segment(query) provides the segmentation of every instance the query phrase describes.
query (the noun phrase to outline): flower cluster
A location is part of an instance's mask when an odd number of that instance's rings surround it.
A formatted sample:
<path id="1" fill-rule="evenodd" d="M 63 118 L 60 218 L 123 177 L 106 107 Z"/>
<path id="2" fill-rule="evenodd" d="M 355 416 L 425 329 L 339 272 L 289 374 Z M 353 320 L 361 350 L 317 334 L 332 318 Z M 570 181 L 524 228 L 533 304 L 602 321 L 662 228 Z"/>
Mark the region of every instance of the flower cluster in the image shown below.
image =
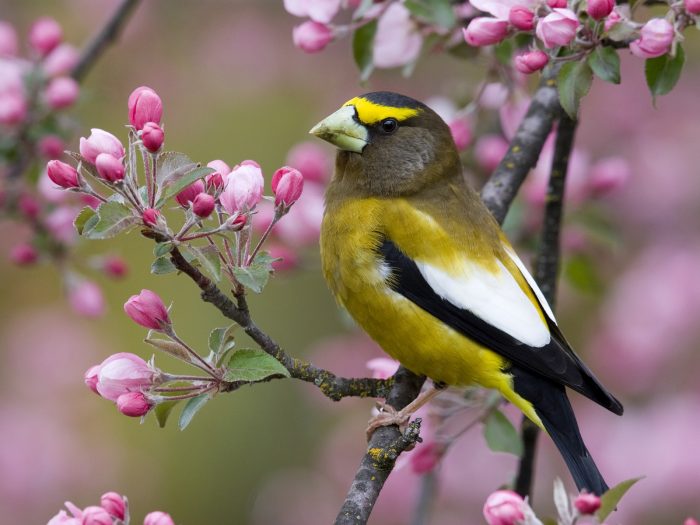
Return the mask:
<path id="1" fill-rule="evenodd" d="M 115 492 L 107 492 L 101 496 L 99 505 L 89 506 L 82 509 L 70 502 L 64 503 L 69 512 L 62 510 L 49 520 L 47 525 L 130 525 L 129 507 L 127 498 Z M 154 511 L 145 516 L 143 525 L 175 525 L 169 514 L 161 511 Z"/>

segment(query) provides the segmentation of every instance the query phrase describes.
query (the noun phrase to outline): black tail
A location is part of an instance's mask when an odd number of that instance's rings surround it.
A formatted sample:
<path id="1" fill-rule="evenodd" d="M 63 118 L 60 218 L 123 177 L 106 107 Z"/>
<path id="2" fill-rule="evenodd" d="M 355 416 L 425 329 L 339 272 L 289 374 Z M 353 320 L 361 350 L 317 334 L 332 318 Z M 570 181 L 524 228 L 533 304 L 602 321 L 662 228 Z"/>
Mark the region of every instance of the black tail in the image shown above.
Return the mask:
<path id="1" fill-rule="evenodd" d="M 584 490 L 599 495 L 607 491 L 608 487 L 593 460 L 582 439 L 574 413 L 563 386 L 554 383 L 543 377 L 513 366 L 510 371 L 513 375 L 515 391 L 521 396 L 532 403 L 545 428 L 553 440 L 566 463 L 579 490 Z"/>

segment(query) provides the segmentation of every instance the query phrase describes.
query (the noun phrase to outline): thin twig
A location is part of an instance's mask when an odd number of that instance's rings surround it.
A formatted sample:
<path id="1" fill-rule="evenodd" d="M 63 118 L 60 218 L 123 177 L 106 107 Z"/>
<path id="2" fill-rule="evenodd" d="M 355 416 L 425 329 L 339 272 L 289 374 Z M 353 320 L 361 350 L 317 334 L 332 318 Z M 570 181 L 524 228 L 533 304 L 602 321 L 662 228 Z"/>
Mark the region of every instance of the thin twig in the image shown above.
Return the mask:
<path id="1" fill-rule="evenodd" d="M 551 309 L 555 310 L 557 281 L 560 262 L 560 238 L 564 199 L 565 183 L 570 157 L 573 147 L 577 121 L 571 119 L 562 112 L 558 126 L 554 153 L 548 186 L 542 233 L 535 264 L 535 278 Z M 523 496 L 531 496 L 533 484 L 534 464 L 539 427 L 523 415 L 521 430 L 521 437 L 524 445 L 523 454 L 520 459 L 514 490 Z"/>

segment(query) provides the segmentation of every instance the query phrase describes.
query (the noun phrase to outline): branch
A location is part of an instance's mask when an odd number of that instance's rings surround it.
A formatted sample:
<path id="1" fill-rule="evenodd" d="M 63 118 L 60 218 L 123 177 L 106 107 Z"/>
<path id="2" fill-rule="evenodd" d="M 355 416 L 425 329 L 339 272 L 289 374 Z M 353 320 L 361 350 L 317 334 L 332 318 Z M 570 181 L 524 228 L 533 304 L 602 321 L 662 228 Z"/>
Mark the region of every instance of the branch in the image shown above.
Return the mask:
<path id="1" fill-rule="evenodd" d="M 82 81 L 88 72 L 101 56 L 109 45 L 115 42 L 140 0 L 123 0 L 111 17 L 101 30 L 85 48 L 78 63 L 72 70 L 71 75 L 76 81 Z"/>
<path id="2" fill-rule="evenodd" d="M 535 278 L 551 309 L 555 310 L 557 280 L 560 262 L 560 236 L 563 211 L 565 184 L 569 160 L 572 151 L 577 123 L 562 112 L 559 122 L 547 194 L 543 228 L 535 265 Z M 522 496 L 531 496 L 536 444 L 540 428 L 527 418 L 523 416 L 521 432 L 524 448 L 516 477 L 515 490 Z"/>

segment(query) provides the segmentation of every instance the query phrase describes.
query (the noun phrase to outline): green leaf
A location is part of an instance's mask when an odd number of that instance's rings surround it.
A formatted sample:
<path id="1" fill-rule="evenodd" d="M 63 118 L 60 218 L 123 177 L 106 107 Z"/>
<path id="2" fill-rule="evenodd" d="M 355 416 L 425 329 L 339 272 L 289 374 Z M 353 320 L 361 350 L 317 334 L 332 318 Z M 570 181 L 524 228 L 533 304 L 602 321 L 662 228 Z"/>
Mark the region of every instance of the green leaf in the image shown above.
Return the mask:
<path id="1" fill-rule="evenodd" d="M 563 65 L 558 76 L 558 83 L 559 97 L 562 107 L 572 119 L 576 119 L 581 99 L 587 94 L 591 86 L 592 80 L 592 73 L 591 69 L 586 61 L 580 61 L 576 62 L 568 62 Z"/>
<path id="2" fill-rule="evenodd" d="M 178 404 L 180 400 L 175 400 L 171 401 L 163 401 L 157 404 L 154 410 L 155 416 L 158 424 L 160 428 L 164 428 L 169 417 L 174 407 Z"/>
<path id="3" fill-rule="evenodd" d="M 165 352 L 170 355 L 178 359 L 188 363 L 194 362 L 192 358 L 185 348 L 177 342 L 171 340 L 165 339 L 147 337 L 144 341 L 154 347 Z"/>
<path id="4" fill-rule="evenodd" d="M 603 80 L 615 84 L 619 84 L 621 80 L 620 73 L 620 60 L 617 51 L 610 47 L 598 46 L 590 55 L 588 59 L 588 64 L 596 75 Z"/>
<path id="5" fill-rule="evenodd" d="M 233 333 L 235 330 L 235 325 L 231 325 L 227 327 L 216 328 L 211 331 L 209 336 L 208 343 L 210 351 L 216 354 L 220 354 L 234 347 L 235 341 Z"/>
<path id="6" fill-rule="evenodd" d="M 595 515 L 601 524 L 615 509 L 621 499 L 630 488 L 644 477 L 644 476 L 624 481 L 613 487 L 606 492 L 601 497 L 601 506 Z"/>
<path id="7" fill-rule="evenodd" d="M 493 410 L 486 420 L 484 430 L 484 436 L 489 447 L 493 451 L 511 453 L 518 456 L 522 454 L 523 448 L 522 442 L 517 431 L 510 421 L 498 410 Z"/>
<path id="8" fill-rule="evenodd" d="M 659 57 L 646 60 L 645 65 L 645 73 L 647 84 L 654 99 L 658 96 L 667 94 L 675 87 L 680 77 L 685 59 L 685 54 L 680 44 L 677 46 L 675 58 L 667 54 Z"/>
<path id="9" fill-rule="evenodd" d="M 591 294 L 599 294 L 604 288 L 596 266 L 590 258 L 583 254 L 573 255 L 565 264 L 564 269 L 564 274 L 571 284 L 579 290 Z"/>
<path id="10" fill-rule="evenodd" d="M 377 20 L 375 19 L 363 25 L 356 30 L 353 35 L 352 47 L 354 59 L 360 71 L 360 77 L 363 82 L 368 79 L 373 69 L 373 49 L 374 39 L 377 28 Z"/>
<path id="11" fill-rule="evenodd" d="M 94 209 L 86 205 L 79 213 L 74 220 L 74 226 L 79 235 L 82 235 L 85 230 L 86 225 L 91 219 L 96 218 L 92 222 L 91 226 L 88 230 L 92 228 L 97 222 L 98 218 L 96 217 L 96 213 Z"/>
<path id="12" fill-rule="evenodd" d="M 213 278 L 217 283 L 221 278 L 221 263 L 218 251 L 215 246 L 208 245 L 203 247 L 193 246 L 192 245 L 185 247 L 192 253 L 193 257 L 197 259 L 201 265 Z"/>
<path id="13" fill-rule="evenodd" d="M 254 263 L 246 267 L 238 267 L 234 268 L 234 274 L 237 280 L 242 284 L 256 293 L 261 293 L 263 289 L 269 280 L 269 276 L 272 270 L 271 265 L 266 265 L 258 264 Z"/>
<path id="14" fill-rule="evenodd" d="M 200 167 L 192 170 L 183 175 L 178 178 L 165 181 L 161 187 L 161 195 L 155 207 L 160 208 L 165 205 L 168 199 L 176 195 L 185 188 L 197 180 L 202 178 L 209 174 L 213 173 L 216 170 L 206 167 Z"/>
<path id="15" fill-rule="evenodd" d="M 166 255 L 170 253 L 174 248 L 174 244 L 169 241 L 164 242 L 160 242 L 156 244 L 154 248 L 153 253 L 155 257 L 161 257 Z"/>
<path id="16" fill-rule="evenodd" d="M 455 25 L 456 21 L 455 15 L 450 0 L 406 0 L 404 4 L 406 8 L 410 11 L 413 16 L 419 18 L 432 25 L 436 25 L 446 29 L 450 29 Z"/>
<path id="17" fill-rule="evenodd" d="M 84 225 L 83 229 L 85 237 L 92 239 L 103 239 L 110 238 L 121 232 L 127 230 L 140 222 L 140 218 L 135 216 L 127 206 L 117 202 L 107 202 L 101 204 L 97 211 L 99 218 L 96 224 L 88 230 Z"/>
<path id="18" fill-rule="evenodd" d="M 186 154 L 172 151 L 167 151 L 159 154 L 157 161 L 157 170 L 156 181 L 159 186 L 165 183 L 171 182 L 180 178 L 197 167 L 197 163 L 190 159 Z"/>
<path id="19" fill-rule="evenodd" d="M 151 266 L 150 270 L 152 274 L 159 275 L 164 275 L 176 271 L 176 268 L 168 257 L 162 256 L 155 259 Z"/>
<path id="20" fill-rule="evenodd" d="M 613 41 L 620 42 L 627 41 L 631 39 L 637 34 L 638 30 L 634 26 L 623 23 L 618 23 L 613 26 L 607 33 L 608 38 Z"/>
<path id="21" fill-rule="evenodd" d="M 255 349 L 240 349 L 235 351 L 228 362 L 224 376 L 224 380 L 229 382 L 240 381 L 245 381 L 250 382 L 259 381 L 274 376 L 290 377 L 290 375 L 286 368 L 272 356 L 261 350 Z"/>
<path id="22" fill-rule="evenodd" d="M 208 392 L 189 399 L 183 408 L 182 412 L 181 412 L 178 424 L 180 431 L 184 430 L 190 423 L 198 411 L 211 399 L 211 395 Z"/>

